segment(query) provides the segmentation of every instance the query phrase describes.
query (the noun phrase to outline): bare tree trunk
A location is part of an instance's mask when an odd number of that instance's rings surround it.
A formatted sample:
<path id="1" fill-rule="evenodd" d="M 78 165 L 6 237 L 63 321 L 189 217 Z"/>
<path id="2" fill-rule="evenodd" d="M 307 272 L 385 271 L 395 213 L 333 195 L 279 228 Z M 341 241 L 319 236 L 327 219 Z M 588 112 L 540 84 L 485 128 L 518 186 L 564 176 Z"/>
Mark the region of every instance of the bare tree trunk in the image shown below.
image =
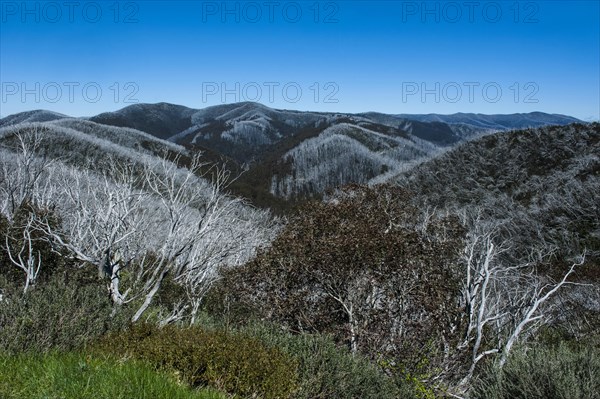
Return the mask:
<path id="1" fill-rule="evenodd" d="M 162 282 L 168 271 L 168 267 L 164 267 L 162 271 L 161 271 L 149 292 L 145 296 L 145 298 L 143 303 L 138 309 L 132 318 L 132 322 L 138 321 L 139 319 L 148 308 L 152 302 L 153 298 L 158 292 L 161 286 Z"/>
<path id="2" fill-rule="evenodd" d="M 466 270 L 463 296 L 468 319 L 468 323 L 463 341 L 456 347 L 460 350 L 471 347 L 471 363 L 465 376 L 461 381 L 461 385 L 466 386 L 472 377 L 479 362 L 487 356 L 501 354 L 497 366 L 503 367 L 510 352 L 519 338 L 535 321 L 541 321 L 545 318 L 542 307 L 567 281 L 576 268 L 584 262 L 584 255 L 572 265 L 559 283 L 546 284 L 539 288 L 543 277 L 537 275 L 535 265 L 546 257 L 542 252 L 545 248 L 539 248 L 535 254 L 535 260 L 522 265 L 505 265 L 498 255 L 507 249 L 506 244 L 496 246 L 493 241 L 493 234 L 491 230 L 489 232 L 475 233 L 465 249 Z M 486 341 L 496 341 L 493 347 L 483 348 Z"/>
<path id="3" fill-rule="evenodd" d="M 530 323 L 543 318 L 544 314 L 534 316 L 539 309 L 540 305 L 544 303 L 558 291 L 563 286 L 568 283 L 568 278 L 575 270 L 577 266 L 581 266 L 585 261 L 585 255 L 582 255 L 579 261 L 573 263 L 567 272 L 559 282 L 553 286 L 546 286 L 537 291 L 535 299 L 521 320 L 516 326 L 507 340 L 502 351 L 502 354 L 498 364 L 501 369 L 504 365 L 513 346 L 516 342 L 526 326 Z M 541 295 L 545 288 L 549 288 L 549 289 L 542 297 Z"/>
<path id="4" fill-rule="evenodd" d="M 10 243 L 9 236 L 5 237 L 5 249 L 12 264 L 25 273 L 25 279 L 23 293 L 27 293 L 31 285 L 35 284 L 35 282 L 42 266 L 41 255 L 38 250 L 37 257 L 36 255 L 33 246 L 32 230 L 34 229 L 35 215 L 31 214 L 28 218 L 27 222 L 22 226 L 17 226 L 17 228 L 22 229 L 22 234 L 18 239 L 14 238 L 12 240 L 17 242 L 22 240 L 17 253 Z"/>
<path id="5" fill-rule="evenodd" d="M 349 318 L 350 336 L 350 345 L 351 351 L 353 355 L 357 353 L 358 351 L 358 334 L 356 322 L 354 318 L 354 315 L 352 310 L 352 306 L 350 306 L 350 309 L 348 314 Z"/>

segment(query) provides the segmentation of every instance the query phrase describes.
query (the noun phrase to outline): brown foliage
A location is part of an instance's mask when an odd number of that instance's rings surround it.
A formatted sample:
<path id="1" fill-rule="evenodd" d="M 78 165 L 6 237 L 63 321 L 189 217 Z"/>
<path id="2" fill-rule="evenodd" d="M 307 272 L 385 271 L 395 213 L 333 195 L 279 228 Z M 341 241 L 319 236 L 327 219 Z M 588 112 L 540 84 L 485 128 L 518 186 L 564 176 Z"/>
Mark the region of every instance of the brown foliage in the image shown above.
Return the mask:
<path id="1" fill-rule="evenodd" d="M 277 321 L 296 331 L 333 333 L 337 340 L 374 357 L 401 358 L 409 364 L 418 362 L 426 347 L 436 353 L 448 339 L 457 315 L 456 301 L 459 277 L 456 270 L 457 254 L 463 234 L 462 226 L 452 218 L 431 217 L 425 219 L 419 210 L 409 205 L 409 193 L 389 185 L 373 188 L 352 186 L 344 189 L 328 201 L 308 203 L 269 248 L 263 251 L 254 260 L 243 267 L 226 272 L 219 288 L 221 295 L 236 307 L 254 311 L 262 318 Z"/>

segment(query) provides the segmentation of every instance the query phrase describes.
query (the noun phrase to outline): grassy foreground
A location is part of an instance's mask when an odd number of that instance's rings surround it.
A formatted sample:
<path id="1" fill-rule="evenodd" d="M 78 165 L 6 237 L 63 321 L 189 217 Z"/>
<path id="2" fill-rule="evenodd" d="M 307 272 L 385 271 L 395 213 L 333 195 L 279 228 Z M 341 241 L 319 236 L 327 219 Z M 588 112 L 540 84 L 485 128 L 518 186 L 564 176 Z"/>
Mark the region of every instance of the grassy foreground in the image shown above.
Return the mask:
<path id="1" fill-rule="evenodd" d="M 40 399 L 44 398 L 79 399 L 89 398 L 106 399 L 224 399 L 227 397 L 212 390 L 191 390 L 188 386 L 177 381 L 175 376 L 157 372 L 143 363 L 132 361 L 121 362 L 107 357 L 92 357 L 76 353 L 60 354 L 56 353 L 43 355 L 25 354 L 14 356 L 0 355 L 0 397 L 6 399 L 17 399 L 21 398 Z"/>

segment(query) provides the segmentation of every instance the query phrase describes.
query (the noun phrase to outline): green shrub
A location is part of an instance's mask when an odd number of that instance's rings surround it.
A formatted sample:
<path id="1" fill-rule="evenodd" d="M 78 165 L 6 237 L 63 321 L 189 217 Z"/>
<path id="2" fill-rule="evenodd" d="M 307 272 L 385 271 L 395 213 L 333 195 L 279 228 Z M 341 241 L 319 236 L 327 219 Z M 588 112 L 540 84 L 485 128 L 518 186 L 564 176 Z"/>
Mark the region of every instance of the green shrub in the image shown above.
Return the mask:
<path id="1" fill-rule="evenodd" d="M 122 333 L 110 334 L 102 339 L 94 348 L 104 352 L 148 361 L 158 369 L 173 369 L 187 382 L 193 386 L 209 385 L 231 393 L 247 397 L 255 395 L 266 399 L 290 397 L 296 387 L 297 378 L 296 363 L 288 356 L 276 348 L 268 347 L 259 340 L 239 333 L 235 334 L 218 331 L 208 331 L 195 327 L 183 328 L 175 326 L 160 328 L 147 324 L 135 324 Z"/>
<path id="2" fill-rule="evenodd" d="M 122 362 L 106 357 L 92 357 L 74 353 L 64 354 L 53 353 L 44 355 L 36 355 L 0 356 L 0 397 L 5 399 L 38 398 L 83 399 L 91 398 L 102 399 L 128 399 L 141 398 L 164 399 L 225 399 L 225 395 L 209 391 L 193 391 L 179 383 L 174 376 L 157 372 L 147 365 L 133 361 Z"/>
<path id="3" fill-rule="evenodd" d="M 472 397 L 486 399 L 516 399 L 520 398 L 535 399 L 555 398 L 560 399 L 583 399 L 600 398 L 600 349 L 591 346 L 574 348 L 563 343 L 556 346 L 539 346 L 527 351 L 515 352 L 501 370 L 493 367 L 488 368 L 480 378 L 474 384 Z"/>
<path id="4" fill-rule="evenodd" d="M 10 353 L 28 351 L 43 352 L 51 350 L 71 350 L 82 346 L 111 330 L 118 329 L 125 325 L 125 316 L 120 314 L 113 315 L 114 309 L 103 285 L 95 283 L 83 283 L 82 278 L 75 278 L 81 271 L 73 270 L 67 277 L 61 273 L 54 274 L 47 282 L 38 284 L 25 295 L 15 289 L 0 302 L 0 349 Z"/>
<path id="5" fill-rule="evenodd" d="M 294 334 L 286 331 L 274 324 L 250 320 L 243 325 L 232 326 L 229 319 L 201 312 L 198 323 L 204 327 L 215 330 L 224 329 L 233 330 L 243 334 L 257 338 L 266 345 L 276 347 L 295 359 L 298 365 L 298 373 L 299 377 L 298 388 L 293 397 L 298 399 L 329 398 L 375 398 L 379 399 L 394 398 L 419 398 L 414 381 L 403 379 L 394 380 L 384 373 L 381 368 L 360 354 L 352 355 L 349 350 L 336 344 L 331 336 L 319 334 Z"/>
<path id="6" fill-rule="evenodd" d="M 269 346 L 275 346 L 294 358 L 298 362 L 299 387 L 293 398 L 301 399 L 334 398 L 342 399 L 359 398 L 364 399 L 409 398 L 414 397 L 412 387 L 407 384 L 399 387 L 376 366 L 360 355 L 353 355 L 345 348 L 338 347 L 330 337 L 322 335 L 313 335 L 305 334 L 297 335 L 286 333 L 275 327 L 262 324 L 253 324 L 240 329 L 246 334 L 256 337 Z"/>

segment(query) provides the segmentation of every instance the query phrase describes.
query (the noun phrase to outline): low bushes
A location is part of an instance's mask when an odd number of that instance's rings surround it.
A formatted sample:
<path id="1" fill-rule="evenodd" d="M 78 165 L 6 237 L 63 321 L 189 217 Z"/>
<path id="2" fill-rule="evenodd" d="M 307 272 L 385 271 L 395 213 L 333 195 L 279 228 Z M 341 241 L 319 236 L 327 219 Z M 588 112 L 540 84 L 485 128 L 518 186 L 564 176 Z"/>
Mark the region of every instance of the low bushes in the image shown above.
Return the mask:
<path id="1" fill-rule="evenodd" d="M 125 332 L 109 334 L 101 340 L 93 349 L 103 352 L 147 361 L 158 369 L 174 369 L 182 379 L 194 387 L 208 385 L 244 397 L 258 396 L 265 399 L 290 397 L 296 388 L 297 380 L 297 367 L 295 361 L 278 349 L 267 346 L 257 339 L 240 334 L 235 334 L 218 331 L 207 331 L 196 327 L 186 328 L 171 326 L 160 328 L 147 324 L 134 324 Z"/>
<path id="2" fill-rule="evenodd" d="M 51 276 L 47 282 L 41 283 L 24 295 L 16 289 L 0 301 L 0 349 L 10 353 L 27 352 L 45 352 L 51 350 L 59 350 L 66 351 L 76 349 L 110 331 L 122 328 L 126 325 L 126 314 L 113 314 L 114 310 L 109 298 L 102 286 L 94 282 L 85 283 L 73 276 L 90 272 L 74 270 L 65 273 L 68 277 L 59 272 Z"/>
<path id="3" fill-rule="evenodd" d="M 555 346 L 539 346 L 527 351 L 515 352 L 501 370 L 490 367 L 475 383 L 471 397 L 485 399 L 517 399 L 521 398 L 534 399 L 554 398 L 559 399 L 585 399 L 600 398 L 600 348 L 591 346 L 583 347 L 573 347 L 563 343 Z"/>
<path id="4" fill-rule="evenodd" d="M 296 399 L 337 398 L 386 399 L 399 397 L 408 399 L 412 397 L 412 386 L 399 387 L 376 366 L 360 355 L 353 356 L 347 349 L 338 347 L 331 338 L 323 335 L 313 335 L 305 334 L 297 335 L 286 333 L 279 328 L 262 324 L 253 324 L 242 328 L 243 333 L 256 337 L 269 346 L 275 346 L 294 358 L 298 364 L 299 381 L 298 388 L 294 395 Z"/>

